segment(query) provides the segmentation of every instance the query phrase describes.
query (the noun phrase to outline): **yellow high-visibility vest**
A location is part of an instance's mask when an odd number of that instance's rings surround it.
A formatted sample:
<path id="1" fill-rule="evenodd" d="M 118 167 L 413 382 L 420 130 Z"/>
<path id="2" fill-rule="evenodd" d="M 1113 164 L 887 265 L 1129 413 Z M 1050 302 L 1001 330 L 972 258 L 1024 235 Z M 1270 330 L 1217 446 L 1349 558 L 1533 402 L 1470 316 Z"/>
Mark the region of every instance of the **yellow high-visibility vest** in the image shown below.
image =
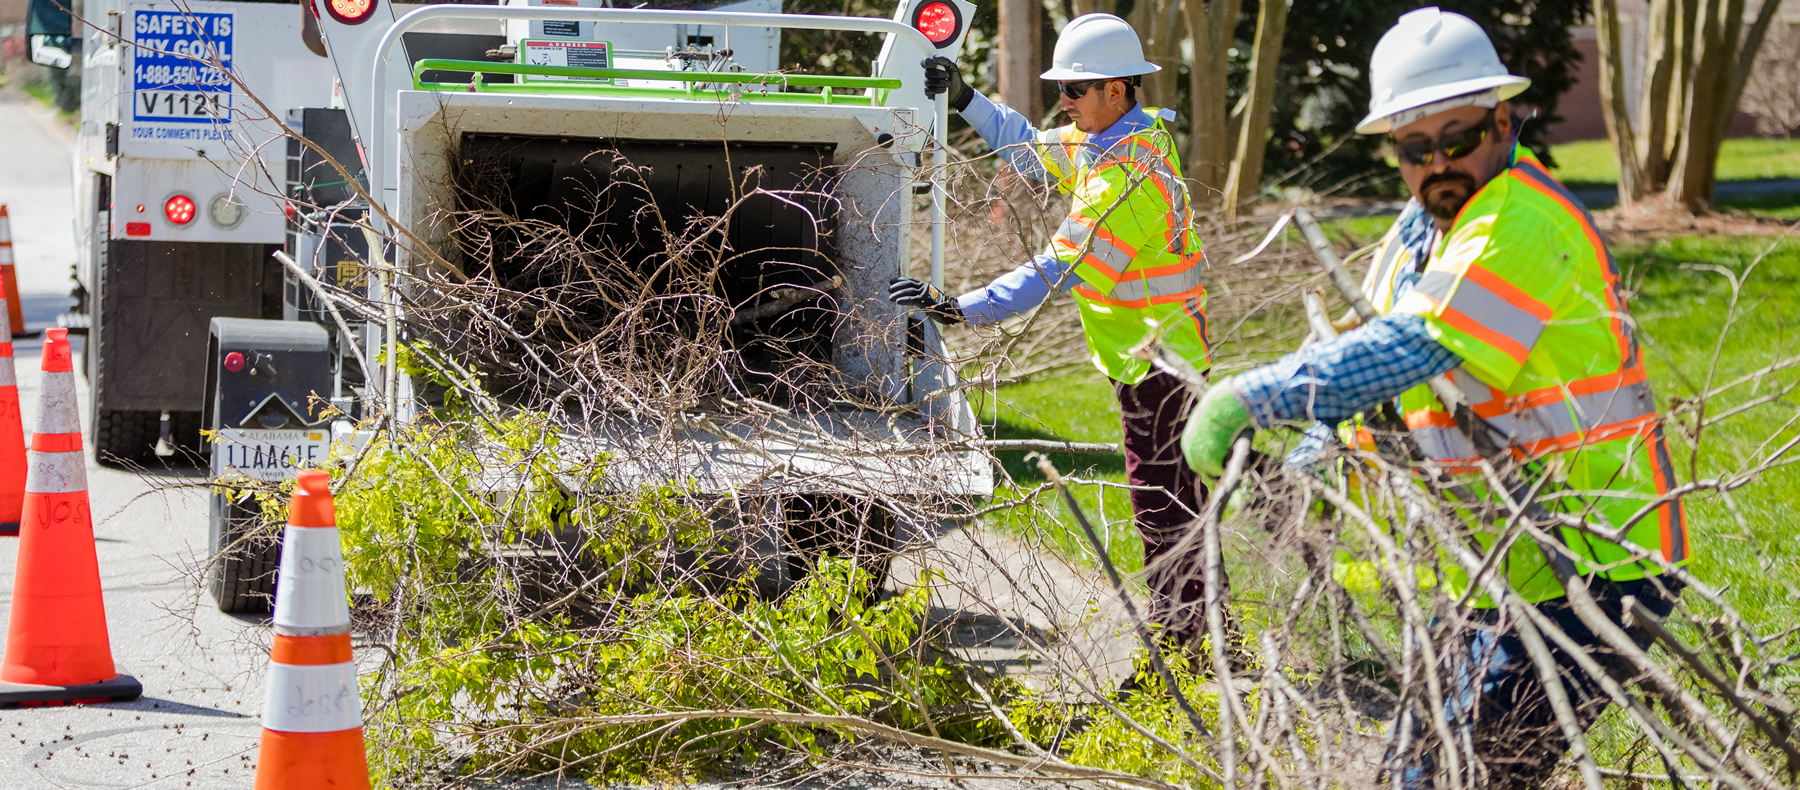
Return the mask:
<path id="1" fill-rule="evenodd" d="M 1544 503 L 1553 510 L 1582 515 L 1591 523 L 1620 526 L 1677 486 L 1669 452 L 1621 291 L 1616 263 L 1578 200 L 1523 148 L 1511 167 L 1478 190 L 1435 245 L 1430 262 L 1409 290 L 1396 287 L 1417 265 L 1393 228 L 1383 240 L 1363 289 L 1379 311 L 1421 315 L 1433 337 L 1464 360 L 1450 377 L 1515 457 L 1532 462 L 1555 483 L 1545 490 L 1572 492 Z M 1479 455 L 1438 399 L 1423 384 L 1400 396 L 1401 411 L 1424 453 L 1452 473 L 1469 471 Z M 1672 497 L 1639 518 L 1625 538 L 1677 565 L 1692 557 L 1681 500 Z M 1625 547 L 1564 527 L 1561 538 L 1582 560 L 1580 569 L 1616 581 L 1634 580 L 1660 572 L 1652 562 L 1636 561 Z M 1505 570 L 1513 588 L 1532 603 L 1565 595 L 1533 543 L 1520 539 L 1507 554 Z M 1487 547 L 1498 536 L 1477 531 L 1477 538 Z"/>
<path id="2" fill-rule="evenodd" d="M 1118 141 L 1108 151 L 1082 151 L 1089 136 L 1071 125 L 1039 132 L 1036 148 L 1051 182 L 1073 198 L 1073 206 L 1044 253 L 1071 265 L 1082 282 L 1073 289 L 1093 363 L 1108 377 L 1125 384 L 1135 384 L 1149 374 L 1150 364 L 1129 352 L 1155 331 L 1162 344 L 1203 371 L 1210 368 L 1201 241 L 1192 227 L 1192 208 L 1173 140 L 1155 109 L 1144 109 L 1154 120 L 1149 126 Z"/>

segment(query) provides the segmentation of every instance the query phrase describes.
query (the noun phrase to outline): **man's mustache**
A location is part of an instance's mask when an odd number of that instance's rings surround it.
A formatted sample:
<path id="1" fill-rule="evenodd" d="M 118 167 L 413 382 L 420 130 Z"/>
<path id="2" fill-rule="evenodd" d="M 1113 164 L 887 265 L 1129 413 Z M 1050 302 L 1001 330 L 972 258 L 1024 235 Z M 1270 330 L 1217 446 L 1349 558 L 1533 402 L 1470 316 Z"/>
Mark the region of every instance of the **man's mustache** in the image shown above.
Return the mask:
<path id="1" fill-rule="evenodd" d="M 1474 179 L 1467 174 L 1448 170 L 1441 173 L 1433 174 L 1427 177 L 1425 181 L 1421 183 L 1419 191 L 1421 195 L 1428 193 L 1432 187 L 1440 184 L 1461 183 L 1472 191 L 1474 186 Z"/>

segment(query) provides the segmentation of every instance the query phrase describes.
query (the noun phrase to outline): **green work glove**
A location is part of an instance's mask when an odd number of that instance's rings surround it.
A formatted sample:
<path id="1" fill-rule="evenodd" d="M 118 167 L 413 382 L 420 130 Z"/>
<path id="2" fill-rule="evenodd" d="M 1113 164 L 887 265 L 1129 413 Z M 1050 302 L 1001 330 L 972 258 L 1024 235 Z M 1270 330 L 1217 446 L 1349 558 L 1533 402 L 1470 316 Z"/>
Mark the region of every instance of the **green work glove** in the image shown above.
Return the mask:
<path id="1" fill-rule="evenodd" d="M 1211 387 L 1187 422 L 1181 441 L 1181 449 L 1190 467 L 1204 477 L 1215 480 L 1221 477 L 1233 443 L 1240 434 L 1255 427 L 1251 416 L 1237 396 L 1234 379 L 1227 379 Z"/>

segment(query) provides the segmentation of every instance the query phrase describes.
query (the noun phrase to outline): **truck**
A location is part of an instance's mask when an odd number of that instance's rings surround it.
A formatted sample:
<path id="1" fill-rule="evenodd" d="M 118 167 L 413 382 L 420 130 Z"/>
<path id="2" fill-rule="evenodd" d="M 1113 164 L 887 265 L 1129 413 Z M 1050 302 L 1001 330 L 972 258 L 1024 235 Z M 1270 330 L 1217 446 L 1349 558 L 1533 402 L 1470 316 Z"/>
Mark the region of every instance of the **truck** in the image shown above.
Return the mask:
<path id="1" fill-rule="evenodd" d="M 282 318 L 282 267 L 269 256 L 286 242 L 283 130 L 254 101 L 273 107 L 325 106 L 332 98 L 332 74 L 328 61 L 309 52 L 302 40 L 303 10 L 298 4 L 249 2 L 93 0 L 84 4 L 76 37 L 82 40 L 80 123 L 73 161 L 76 243 L 74 306 L 62 323 L 87 334 L 81 366 L 92 388 L 89 416 L 95 455 L 103 463 L 138 465 L 153 462 L 159 443 L 203 454 L 200 436 L 208 322 L 216 316 L 264 319 Z"/>

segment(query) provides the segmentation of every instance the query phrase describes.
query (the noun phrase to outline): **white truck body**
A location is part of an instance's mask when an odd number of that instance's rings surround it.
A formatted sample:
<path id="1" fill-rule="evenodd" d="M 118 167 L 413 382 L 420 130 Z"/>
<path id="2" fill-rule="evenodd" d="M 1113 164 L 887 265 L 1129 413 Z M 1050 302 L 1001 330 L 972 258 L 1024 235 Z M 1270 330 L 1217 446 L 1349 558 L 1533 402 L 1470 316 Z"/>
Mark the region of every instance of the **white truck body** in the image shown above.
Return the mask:
<path id="1" fill-rule="evenodd" d="M 290 107 L 325 106 L 332 94 L 330 63 L 307 51 L 300 38 L 300 9 L 296 5 L 200 0 L 179 3 L 127 0 L 90 0 L 84 7 L 85 35 L 81 119 L 75 161 L 78 237 L 164 241 L 281 244 L 285 232 L 280 190 L 285 154 L 283 131 L 275 121 Z M 85 224 L 98 220 L 94 206 L 96 174 L 110 176 L 114 209 L 102 234 L 91 234 Z M 199 207 L 198 217 L 184 225 L 171 222 L 163 213 L 164 202 L 177 193 L 189 196 Z M 208 211 L 214 197 L 229 194 L 243 205 L 243 217 L 236 223 L 215 222 Z M 83 244 L 82 271 L 91 273 L 93 244 Z M 216 58 L 231 72 L 231 76 L 195 60 Z"/>

